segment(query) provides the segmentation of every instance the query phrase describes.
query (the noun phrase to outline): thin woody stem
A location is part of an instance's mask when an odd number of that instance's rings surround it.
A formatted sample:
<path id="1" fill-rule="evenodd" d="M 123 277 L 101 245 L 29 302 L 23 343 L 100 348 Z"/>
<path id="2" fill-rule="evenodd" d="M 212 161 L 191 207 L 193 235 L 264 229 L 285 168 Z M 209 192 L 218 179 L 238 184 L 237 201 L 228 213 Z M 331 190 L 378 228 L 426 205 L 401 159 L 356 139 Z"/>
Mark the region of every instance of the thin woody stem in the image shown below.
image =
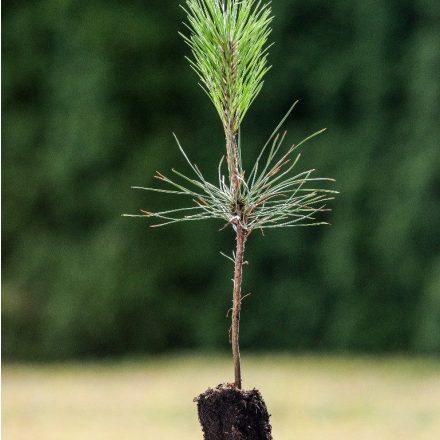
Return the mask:
<path id="1" fill-rule="evenodd" d="M 243 227 L 241 222 L 243 214 L 240 207 L 239 200 L 238 156 L 237 145 L 235 135 L 230 131 L 226 131 L 226 142 L 231 191 L 236 205 L 232 208 L 236 211 L 236 219 L 234 222 L 234 227 L 236 231 L 236 248 L 233 283 L 233 300 L 231 330 L 231 339 L 234 367 L 235 386 L 240 390 L 242 385 L 239 344 L 239 327 L 240 319 L 241 297 L 242 274 L 245 244 L 247 232 Z"/>
<path id="2" fill-rule="evenodd" d="M 232 195 L 235 201 L 237 200 L 239 187 L 238 168 L 238 148 L 236 136 L 237 132 L 237 111 L 234 107 L 233 101 L 233 97 L 236 87 L 237 53 L 237 43 L 230 38 L 221 48 L 221 52 L 223 57 L 223 82 L 222 86 L 223 102 L 223 122 L 226 140 L 227 161 Z"/>
<path id="3" fill-rule="evenodd" d="M 232 314 L 231 337 L 231 341 L 234 364 L 234 368 L 235 386 L 240 390 L 242 386 L 239 343 L 239 327 L 241 304 L 242 299 L 241 294 L 242 274 L 246 237 L 247 239 L 247 231 L 243 228 L 239 222 L 236 224 L 236 249 L 234 273 L 233 284 L 233 303 Z"/>
<path id="4" fill-rule="evenodd" d="M 231 130 L 226 130 L 226 141 L 227 159 L 230 183 L 231 192 L 233 196 L 233 200 L 236 201 L 238 200 L 239 192 L 239 181 L 238 158 L 238 149 L 236 137 L 235 133 Z"/>
<path id="5" fill-rule="evenodd" d="M 242 385 L 239 344 L 239 329 L 241 302 L 241 295 L 242 273 L 246 232 L 241 223 L 243 215 L 239 200 L 240 194 L 240 187 L 238 157 L 238 146 L 236 136 L 237 124 L 236 115 L 232 104 L 236 78 L 237 56 L 236 43 L 230 39 L 222 49 L 225 68 L 223 72 L 224 122 L 224 126 L 226 141 L 227 160 L 229 173 L 230 186 L 233 202 L 232 210 L 234 211 L 236 220 L 234 224 L 236 232 L 236 252 L 233 283 L 233 301 L 231 331 L 231 339 L 234 367 L 235 386 L 240 390 Z"/>
<path id="6" fill-rule="evenodd" d="M 233 283 L 233 301 L 231 331 L 231 339 L 234 367 L 235 386 L 241 390 L 241 372 L 239 342 L 239 327 L 241 303 L 241 295 L 242 273 L 243 262 L 246 233 L 241 224 L 242 214 L 239 204 L 240 187 L 238 163 L 238 147 L 235 132 L 230 121 L 229 126 L 225 126 L 226 146 L 230 183 L 230 187 L 234 205 L 232 208 L 236 215 L 237 220 L 234 225 L 236 230 L 236 252 Z"/>

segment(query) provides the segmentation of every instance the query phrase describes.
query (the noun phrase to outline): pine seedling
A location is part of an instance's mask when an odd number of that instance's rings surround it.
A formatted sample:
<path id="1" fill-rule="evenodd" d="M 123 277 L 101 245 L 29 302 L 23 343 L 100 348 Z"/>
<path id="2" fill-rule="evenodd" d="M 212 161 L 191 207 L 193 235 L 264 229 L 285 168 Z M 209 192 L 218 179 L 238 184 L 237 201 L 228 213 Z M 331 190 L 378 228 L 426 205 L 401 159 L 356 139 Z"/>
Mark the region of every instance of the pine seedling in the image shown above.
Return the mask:
<path id="1" fill-rule="evenodd" d="M 298 143 L 285 148 L 286 131 L 280 132 L 284 123 L 296 105 L 296 101 L 269 137 L 249 173 L 243 169 L 240 136 L 240 126 L 251 105 L 261 90 L 265 74 L 270 68 L 267 61 L 272 18 L 270 5 L 257 0 L 187 0 L 183 8 L 187 15 L 187 33 L 182 36 L 192 52 L 188 60 L 199 79 L 199 83 L 212 102 L 220 118 L 225 134 L 226 154 L 220 160 L 218 166 L 218 180 L 214 183 L 207 180 L 200 169 L 191 161 L 174 134 L 176 143 L 188 166 L 190 174 L 185 174 L 174 169 L 170 178 L 157 171 L 155 177 L 165 185 L 157 188 L 145 187 L 132 187 L 138 189 L 188 197 L 188 207 L 157 212 L 152 212 L 141 210 L 140 214 L 126 216 L 155 220 L 150 227 L 159 227 L 176 223 L 213 219 L 224 221 L 224 226 L 233 228 L 236 238 L 236 248 L 231 257 L 224 255 L 234 262 L 232 319 L 230 335 L 234 365 L 234 385 L 240 390 L 242 383 L 239 344 L 239 328 L 242 297 L 241 292 L 245 245 L 253 230 L 323 225 L 328 224 L 318 219 L 321 213 L 329 210 L 326 203 L 334 198 L 336 191 L 319 187 L 322 183 L 334 179 L 315 177 L 314 169 L 297 171 L 300 156 L 299 147 L 325 130 L 314 133 Z"/>

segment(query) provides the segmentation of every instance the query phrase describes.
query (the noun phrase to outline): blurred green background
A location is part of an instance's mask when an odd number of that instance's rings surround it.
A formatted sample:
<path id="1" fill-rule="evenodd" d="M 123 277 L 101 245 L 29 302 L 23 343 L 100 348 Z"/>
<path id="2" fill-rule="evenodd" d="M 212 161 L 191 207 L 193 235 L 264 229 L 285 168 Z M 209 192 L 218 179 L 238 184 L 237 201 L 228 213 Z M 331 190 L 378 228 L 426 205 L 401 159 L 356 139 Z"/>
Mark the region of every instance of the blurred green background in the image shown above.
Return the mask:
<path id="1" fill-rule="evenodd" d="M 203 350 L 227 350 L 229 321 L 224 316 L 231 303 L 231 265 L 218 252 L 230 252 L 235 242 L 231 230 L 217 231 L 222 224 L 196 223 L 149 230 L 147 220 L 122 218 L 120 214 L 177 205 L 172 196 L 159 197 L 129 189 L 131 185 L 150 186 L 155 169 L 185 168 L 170 132 L 175 131 L 192 159 L 209 175 L 215 176 L 217 163 L 224 151 L 222 128 L 213 109 L 184 58 L 188 51 L 177 32 L 183 30 L 184 13 L 175 1 L 143 0 L 37 0 L 9 2 L 3 5 L 3 291 L 2 308 L 4 359 L 54 359 L 153 353 L 180 349 Z M 251 237 L 247 249 L 244 293 L 252 292 L 243 305 L 241 340 L 245 350 L 284 350 L 440 352 L 440 3 L 436 0 L 297 1 L 279 0 L 272 2 L 275 16 L 270 61 L 273 67 L 243 126 L 243 150 L 248 164 L 295 98 L 302 100 L 287 124 L 291 143 L 320 128 L 328 126 L 328 132 L 305 146 L 299 168 L 316 167 L 321 175 L 336 177 L 340 195 L 333 204 L 330 227 L 281 230 Z"/>

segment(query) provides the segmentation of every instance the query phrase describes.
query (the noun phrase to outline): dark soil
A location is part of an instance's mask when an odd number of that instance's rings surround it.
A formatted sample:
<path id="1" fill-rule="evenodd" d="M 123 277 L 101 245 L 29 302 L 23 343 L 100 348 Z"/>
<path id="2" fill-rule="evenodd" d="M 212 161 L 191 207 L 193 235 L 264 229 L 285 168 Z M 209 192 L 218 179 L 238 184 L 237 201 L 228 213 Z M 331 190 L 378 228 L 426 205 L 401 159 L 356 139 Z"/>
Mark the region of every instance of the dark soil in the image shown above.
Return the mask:
<path id="1" fill-rule="evenodd" d="M 210 388 L 193 400 L 197 403 L 199 420 L 203 430 L 205 440 L 272 440 L 271 427 L 269 420 L 270 415 L 259 391 L 255 389 L 251 390 L 241 390 L 230 384 L 222 384 L 213 389 Z"/>

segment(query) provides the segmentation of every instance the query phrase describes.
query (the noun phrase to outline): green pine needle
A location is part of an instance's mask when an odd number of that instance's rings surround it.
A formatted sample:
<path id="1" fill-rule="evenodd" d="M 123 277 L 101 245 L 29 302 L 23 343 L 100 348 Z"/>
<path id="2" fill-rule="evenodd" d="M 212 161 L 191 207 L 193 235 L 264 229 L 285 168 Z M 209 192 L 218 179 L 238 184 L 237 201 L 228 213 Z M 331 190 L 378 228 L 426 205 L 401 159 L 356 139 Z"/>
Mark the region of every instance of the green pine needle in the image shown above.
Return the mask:
<path id="1" fill-rule="evenodd" d="M 189 17 L 186 26 L 189 31 L 188 36 L 181 34 L 192 51 L 192 58 L 188 58 L 190 64 L 200 78 L 200 84 L 212 101 L 225 127 L 230 128 L 235 134 L 250 106 L 262 88 L 264 76 L 269 69 L 267 62 L 267 54 L 268 50 L 267 41 L 271 31 L 270 26 L 272 19 L 270 5 L 254 0 L 237 1 L 231 0 L 187 0 L 184 9 Z"/>
<path id="2" fill-rule="evenodd" d="M 284 153 L 280 153 L 286 133 L 281 136 L 274 131 L 260 153 L 248 178 L 240 178 L 240 199 L 235 202 L 222 170 L 224 158 L 220 160 L 218 168 L 218 184 L 214 185 L 206 180 L 196 165 L 192 163 L 174 134 L 178 147 L 195 177 L 193 178 L 177 170 L 172 170 L 179 180 L 172 179 L 158 172 L 155 177 L 173 189 L 142 187 L 132 187 L 136 189 L 187 196 L 192 199 L 192 205 L 185 208 L 174 209 L 155 213 L 144 211 L 140 214 L 126 216 L 160 219 L 159 223 L 152 225 L 152 228 L 180 222 L 213 219 L 222 220 L 227 225 L 236 223 L 237 203 L 241 204 L 242 217 L 240 221 L 243 227 L 249 233 L 255 229 L 321 225 L 329 223 L 317 221 L 316 214 L 328 211 L 327 202 L 333 200 L 338 191 L 316 187 L 316 183 L 335 180 L 328 178 L 313 177 L 314 169 L 293 173 L 301 156 L 295 150 L 325 130 L 320 130 L 288 148 Z M 267 145 L 272 145 L 268 152 Z M 295 153 L 295 159 L 290 160 Z M 313 182 L 313 186 L 308 185 Z"/>

